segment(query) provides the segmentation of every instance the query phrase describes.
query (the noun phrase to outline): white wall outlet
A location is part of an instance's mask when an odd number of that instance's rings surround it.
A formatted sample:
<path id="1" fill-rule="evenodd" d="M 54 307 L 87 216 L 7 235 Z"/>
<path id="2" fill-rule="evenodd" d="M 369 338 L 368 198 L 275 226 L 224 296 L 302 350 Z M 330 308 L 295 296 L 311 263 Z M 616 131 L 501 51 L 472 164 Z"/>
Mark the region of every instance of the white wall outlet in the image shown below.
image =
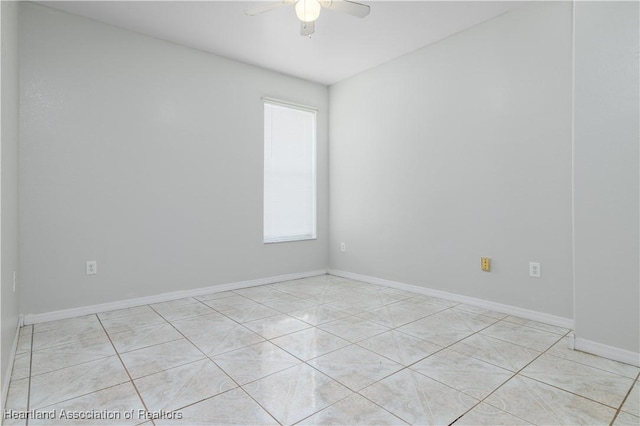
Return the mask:
<path id="1" fill-rule="evenodd" d="M 16 290 L 16 271 L 13 271 L 13 292 L 17 291 Z"/>
<path id="2" fill-rule="evenodd" d="M 346 252 L 346 246 L 345 242 L 341 242 L 340 245 L 340 251 L 342 252 Z"/>
<path id="3" fill-rule="evenodd" d="M 529 262 L 529 276 L 531 277 L 540 278 L 541 276 L 541 264 L 538 262 Z"/>
<path id="4" fill-rule="evenodd" d="M 90 275 L 97 274 L 97 261 L 87 261 L 86 264 L 86 275 Z"/>

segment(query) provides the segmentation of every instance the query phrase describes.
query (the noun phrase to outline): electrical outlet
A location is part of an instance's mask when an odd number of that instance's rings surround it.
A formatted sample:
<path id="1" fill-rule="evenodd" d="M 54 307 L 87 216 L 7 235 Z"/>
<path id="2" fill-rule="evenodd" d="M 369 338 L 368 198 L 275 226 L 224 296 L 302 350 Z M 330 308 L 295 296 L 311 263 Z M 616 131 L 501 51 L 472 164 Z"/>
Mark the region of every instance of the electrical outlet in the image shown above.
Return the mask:
<path id="1" fill-rule="evenodd" d="M 86 264 L 86 275 L 90 275 L 97 274 L 97 261 L 87 261 Z"/>
<path id="2" fill-rule="evenodd" d="M 481 257 L 481 270 L 484 271 L 489 272 L 491 268 L 491 259 L 488 257 Z"/>
<path id="3" fill-rule="evenodd" d="M 346 246 L 345 242 L 341 242 L 340 245 L 340 251 L 342 252 L 346 252 Z"/>
<path id="4" fill-rule="evenodd" d="M 529 276 L 531 277 L 540 278 L 541 276 L 541 264 L 538 262 L 529 262 Z"/>

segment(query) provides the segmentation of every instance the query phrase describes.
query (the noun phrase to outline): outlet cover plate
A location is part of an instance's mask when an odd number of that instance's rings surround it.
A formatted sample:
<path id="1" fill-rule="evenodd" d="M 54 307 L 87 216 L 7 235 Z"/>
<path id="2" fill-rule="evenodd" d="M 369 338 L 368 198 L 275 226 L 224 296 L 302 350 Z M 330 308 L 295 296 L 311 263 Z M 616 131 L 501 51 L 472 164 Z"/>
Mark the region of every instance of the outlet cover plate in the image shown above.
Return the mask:
<path id="1" fill-rule="evenodd" d="M 86 264 L 86 275 L 92 275 L 97 274 L 97 261 L 87 261 Z"/>
<path id="2" fill-rule="evenodd" d="M 541 264 L 538 262 L 529 262 L 529 275 L 530 277 L 539 278 L 541 277 Z"/>

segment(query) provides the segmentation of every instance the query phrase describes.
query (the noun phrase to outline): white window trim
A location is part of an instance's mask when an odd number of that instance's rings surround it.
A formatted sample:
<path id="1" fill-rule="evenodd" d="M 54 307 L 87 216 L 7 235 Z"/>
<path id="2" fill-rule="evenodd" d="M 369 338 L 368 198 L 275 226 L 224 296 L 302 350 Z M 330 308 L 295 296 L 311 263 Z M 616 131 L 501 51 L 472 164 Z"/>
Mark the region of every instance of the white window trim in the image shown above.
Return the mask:
<path id="1" fill-rule="evenodd" d="M 296 103 L 288 101 L 270 97 L 262 97 L 263 104 L 264 103 L 288 107 L 301 110 L 317 113 L 319 109 L 315 107 L 310 106 Z"/>
<path id="2" fill-rule="evenodd" d="M 293 236 L 281 237 L 265 238 L 263 233 L 263 244 L 274 244 L 288 242 L 308 241 L 317 239 L 317 116 L 318 108 L 310 106 L 270 97 L 262 97 L 263 107 L 267 104 L 286 107 L 314 113 L 314 132 L 312 136 L 313 154 L 313 163 L 312 176 L 314 184 L 312 188 L 313 192 L 313 204 L 312 213 L 313 233 Z"/>

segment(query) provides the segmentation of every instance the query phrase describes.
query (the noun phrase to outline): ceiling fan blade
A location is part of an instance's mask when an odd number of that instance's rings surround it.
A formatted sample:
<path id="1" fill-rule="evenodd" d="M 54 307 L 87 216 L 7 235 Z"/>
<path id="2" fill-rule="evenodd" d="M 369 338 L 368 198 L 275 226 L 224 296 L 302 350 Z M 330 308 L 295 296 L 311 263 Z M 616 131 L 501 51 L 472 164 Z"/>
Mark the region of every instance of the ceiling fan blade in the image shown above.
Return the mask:
<path id="1" fill-rule="evenodd" d="M 366 17 L 370 12 L 370 6 L 363 4 L 351 1 L 345 0 L 320 0 L 320 4 L 325 8 L 332 10 L 338 11 L 344 13 L 357 17 L 362 18 Z"/>
<path id="2" fill-rule="evenodd" d="M 245 10 L 244 12 L 246 15 L 253 16 L 270 11 L 275 9 L 293 4 L 297 1 L 295 0 L 283 0 L 275 2 L 269 3 L 262 6 L 259 6 L 255 8 Z"/>
<path id="3" fill-rule="evenodd" d="M 315 29 L 314 26 L 315 28 L 314 22 L 301 22 L 301 35 L 304 36 L 309 36 L 314 33 Z"/>

